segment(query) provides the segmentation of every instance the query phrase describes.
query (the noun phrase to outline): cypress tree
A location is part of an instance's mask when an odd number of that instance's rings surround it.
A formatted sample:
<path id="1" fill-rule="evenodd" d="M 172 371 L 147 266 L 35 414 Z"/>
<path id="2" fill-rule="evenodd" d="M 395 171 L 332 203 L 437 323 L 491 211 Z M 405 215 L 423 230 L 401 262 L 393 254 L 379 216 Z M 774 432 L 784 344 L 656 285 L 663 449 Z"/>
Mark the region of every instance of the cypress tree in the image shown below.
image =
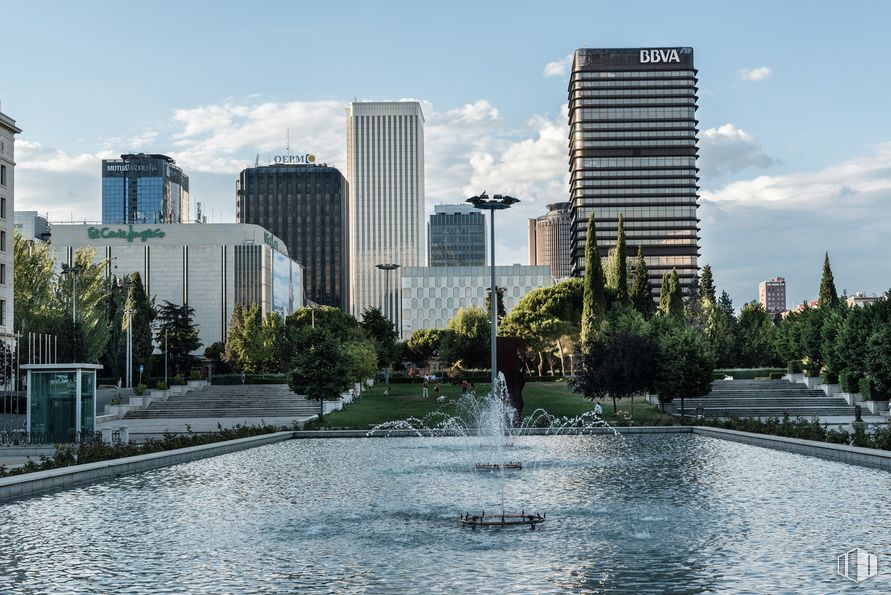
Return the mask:
<path id="1" fill-rule="evenodd" d="M 152 370 L 152 355 L 154 348 L 152 333 L 152 324 L 156 316 L 153 300 L 149 298 L 145 290 L 139 272 L 134 272 L 130 277 L 129 287 L 125 305 L 125 311 L 129 309 L 130 315 L 129 321 L 132 326 L 132 377 L 134 384 L 140 380 L 139 365 L 144 365 L 143 379 L 150 378 Z M 128 321 L 126 314 L 122 321 L 122 326 L 126 332 Z"/>
<path id="2" fill-rule="evenodd" d="M 670 295 L 670 286 L 668 272 L 663 273 L 660 290 L 659 307 L 660 312 L 667 315 L 669 311 Z"/>
<path id="3" fill-rule="evenodd" d="M 669 300 L 668 298 L 669 307 L 668 314 L 677 319 L 683 319 L 684 313 L 683 297 L 676 269 L 673 269 L 669 279 Z"/>
<path id="4" fill-rule="evenodd" d="M 624 219 L 621 213 L 618 220 L 618 227 L 616 244 L 611 255 L 609 266 L 608 277 L 611 281 L 612 285 L 616 290 L 616 301 L 625 303 L 628 299 L 627 260 L 627 252 L 624 228 Z"/>
<path id="5" fill-rule="evenodd" d="M 827 252 L 825 255 L 822 276 L 819 290 L 818 307 L 823 308 L 824 306 L 835 307 L 839 305 L 839 299 L 837 294 Z"/>
<path id="6" fill-rule="evenodd" d="M 639 245 L 635 266 L 630 295 L 630 298 L 633 305 L 641 314 L 648 317 L 653 313 L 655 306 L 652 297 L 652 289 L 643 255 L 643 248 Z"/>
<path id="7" fill-rule="evenodd" d="M 702 300 L 709 300 L 712 304 L 716 303 L 716 289 L 714 283 L 712 271 L 710 265 L 706 263 L 702 270 L 702 275 L 699 282 L 699 293 Z"/>
<path id="8" fill-rule="evenodd" d="M 583 304 L 581 326 L 581 340 L 583 344 L 593 339 L 596 334 L 597 320 L 605 314 L 604 276 L 596 238 L 595 219 L 593 211 L 588 221 L 585 251 L 585 262 Z"/>

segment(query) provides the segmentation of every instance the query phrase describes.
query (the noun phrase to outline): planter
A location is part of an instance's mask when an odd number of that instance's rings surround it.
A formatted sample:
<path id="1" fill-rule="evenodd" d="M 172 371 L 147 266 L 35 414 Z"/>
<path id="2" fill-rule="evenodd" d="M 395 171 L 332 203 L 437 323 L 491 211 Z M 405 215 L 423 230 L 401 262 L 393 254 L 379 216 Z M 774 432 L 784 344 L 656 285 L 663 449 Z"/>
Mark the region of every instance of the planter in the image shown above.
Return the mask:
<path id="1" fill-rule="evenodd" d="M 114 416 L 115 419 L 121 419 L 124 415 L 129 409 L 129 405 L 105 405 L 105 416 Z"/>
<path id="2" fill-rule="evenodd" d="M 832 396 L 840 392 L 840 384 L 820 384 L 817 388 L 821 389 L 828 396 Z"/>
<path id="3" fill-rule="evenodd" d="M 873 414 L 876 415 L 889 411 L 889 401 L 865 401 L 861 404 Z"/>
<path id="4" fill-rule="evenodd" d="M 851 393 L 843 392 L 838 395 L 845 399 L 846 403 L 850 406 L 853 406 L 859 403 L 863 402 L 863 396 L 859 393 Z"/>
<path id="5" fill-rule="evenodd" d="M 190 380 L 186 382 L 189 389 L 194 390 L 205 388 L 207 385 L 207 381 L 203 380 Z"/>
<path id="6" fill-rule="evenodd" d="M 659 399 L 658 395 L 648 394 L 647 393 L 646 398 L 648 403 L 653 406 L 658 406 L 659 404 Z"/>
<path id="7" fill-rule="evenodd" d="M 822 378 L 818 376 L 814 377 L 804 377 L 801 382 L 806 385 L 808 389 L 815 389 L 818 385 L 822 384 Z"/>
<path id="8" fill-rule="evenodd" d="M 803 381 L 804 375 L 801 373 L 794 373 L 790 374 L 787 374 L 787 377 L 790 383 L 800 383 Z"/>
<path id="9" fill-rule="evenodd" d="M 323 411 L 325 415 L 335 411 L 341 410 L 343 407 L 343 399 L 338 399 L 336 400 L 328 400 L 322 401 L 323 405 Z"/>
<path id="10" fill-rule="evenodd" d="M 677 414 L 678 409 L 679 405 L 679 400 L 677 401 L 673 401 L 669 403 L 665 403 L 663 407 L 665 413 L 673 415 Z"/>

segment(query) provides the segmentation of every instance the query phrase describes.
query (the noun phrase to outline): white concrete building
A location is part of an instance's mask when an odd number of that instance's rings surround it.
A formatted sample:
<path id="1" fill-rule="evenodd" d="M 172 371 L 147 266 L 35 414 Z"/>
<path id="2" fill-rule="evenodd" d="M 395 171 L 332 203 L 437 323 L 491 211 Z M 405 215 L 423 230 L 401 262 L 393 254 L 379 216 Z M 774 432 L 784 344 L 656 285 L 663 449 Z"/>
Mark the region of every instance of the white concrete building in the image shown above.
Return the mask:
<path id="1" fill-rule="evenodd" d="M 487 291 L 490 287 L 491 269 L 487 266 L 467 267 L 408 267 L 404 269 L 402 279 L 402 304 L 403 338 L 408 339 L 415 330 L 445 328 L 448 322 L 460 308 L 475 305 L 485 310 Z M 553 285 L 550 266 L 532 266 L 515 264 L 507 266 L 496 266 L 496 286 L 505 288 L 503 302 L 507 313 L 532 289 Z"/>
<path id="2" fill-rule="evenodd" d="M 354 102 L 347 109 L 347 175 L 349 187 L 350 263 L 350 312 L 359 318 L 366 307 L 381 307 L 385 313 L 392 313 L 397 330 L 401 328 L 399 298 L 399 289 L 404 268 L 423 265 L 425 248 L 424 235 L 425 190 L 424 173 L 424 118 L 419 102 Z M 375 267 L 382 263 L 396 264 L 402 267 L 388 273 Z M 389 295 L 383 296 L 388 285 Z"/>
<path id="3" fill-rule="evenodd" d="M 273 311 L 286 315 L 304 305 L 302 266 L 290 259 L 284 242 L 260 226 L 249 224 L 190 224 L 110 225 L 53 224 L 51 242 L 54 247 L 57 267 L 72 262 L 75 249 L 87 247 L 96 248 L 95 262 L 107 261 L 107 275 L 121 278 L 139 271 L 148 295 L 154 297 L 158 306 L 165 301 L 177 304 L 187 303 L 194 308 L 202 347 L 196 354 L 203 353 L 205 347 L 225 338 L 235 305 L 259 304 L 264 315 Z"/>
<path id="4" fill-rule="evenodd" d="M 13 313 L 14 279 L 13 235 L 14 227 L 14 166 L 14 150 L 15 134 L 21 133 L 14 120 L 0 111 L 0 337 L 11 342 L 14 337 L 14 317 Z"/>
<path id="5" fill-rule="evenodd" d="M 40 216 L 37 211 L 14 211 L 14 227 L 21 234 L 23 239 L 31 241 L 47 241 L 50 231 L 50 227 L 47 218 Z"/>

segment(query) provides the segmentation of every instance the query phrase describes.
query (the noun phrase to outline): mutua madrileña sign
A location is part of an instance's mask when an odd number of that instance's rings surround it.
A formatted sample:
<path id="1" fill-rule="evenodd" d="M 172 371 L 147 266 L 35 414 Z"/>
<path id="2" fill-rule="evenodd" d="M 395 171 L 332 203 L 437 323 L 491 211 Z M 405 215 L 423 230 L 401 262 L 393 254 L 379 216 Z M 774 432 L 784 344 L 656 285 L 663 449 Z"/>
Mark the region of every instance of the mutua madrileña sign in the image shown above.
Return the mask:
<path id="1" fill-rule="evenodd" d="M 132 243 L 134 239 L 138 239 L 144 242 L 154 238 L 163 238 L 167 234 L 159 228 L 136 230 L 132 224 L 126 229 L 122 228 L 115 229 L 110 227 L 89 227 L 87 231 L 89 239 L 124 239 L 128 242 Z"/>

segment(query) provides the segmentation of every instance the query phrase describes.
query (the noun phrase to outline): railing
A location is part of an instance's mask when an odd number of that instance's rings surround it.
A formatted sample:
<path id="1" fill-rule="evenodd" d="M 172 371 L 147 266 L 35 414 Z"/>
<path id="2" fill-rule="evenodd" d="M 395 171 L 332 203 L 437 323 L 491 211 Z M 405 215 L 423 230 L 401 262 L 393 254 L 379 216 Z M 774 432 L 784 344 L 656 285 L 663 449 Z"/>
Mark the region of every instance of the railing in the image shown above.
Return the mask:
<path id="1" fill-rule="evenodd" d="M 95 432 L 83 431 L 78 434 L 73 432 L 64 434 L 56 433 L 43 433 L 33 432 L 29 433 L 24 427 L 20 427 L 9 429 L 0 428 L 0 448 L 4 447 L 19 446 L 51 446 L 55 444 L 70 444 L 82 442 L 87 442 L 101 439 L 101 435 Z"/>

